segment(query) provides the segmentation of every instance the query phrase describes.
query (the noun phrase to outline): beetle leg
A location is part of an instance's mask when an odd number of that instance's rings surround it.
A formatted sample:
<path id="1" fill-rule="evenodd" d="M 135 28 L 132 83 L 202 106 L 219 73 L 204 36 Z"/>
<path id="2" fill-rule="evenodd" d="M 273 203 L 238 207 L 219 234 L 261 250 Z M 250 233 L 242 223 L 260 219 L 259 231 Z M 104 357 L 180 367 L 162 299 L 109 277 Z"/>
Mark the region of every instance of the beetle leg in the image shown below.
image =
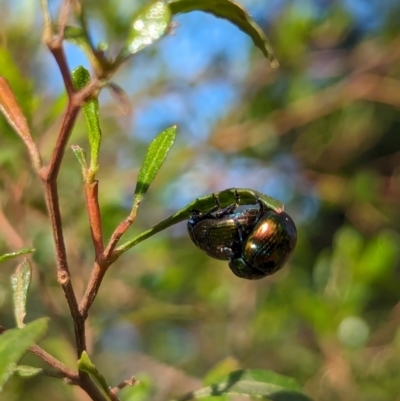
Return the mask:
<path id="1" fill-rule="evenodd" d="M 188 211 L 190 212 L 188 213 L 190 213 L 197 216 L 201 216 L 202 214 L 202 212 L 198 209 L 192 209 Z"/>
<path id="2" fill-rule="evenodd" d="M 225 254 L 228 257 L 233 257 L 235 256 L 231 248 L 227 247 L 222 247 L 221 249 L 221 253 Z"/>
<path id="3" fill-rule="evenodd" d="M 243 231 L 244 233 L 243 226 L 235 219 L 234 221 L 237 229 L 238 229 L 239 240 L 241 244 L 243 241 Z"/>
<path id="4" fill-rule="evenodd" d="M 259 206 L 259 210 L 257 218 L 257 221 L 264 215 L 265 211 L 265 206 L 263 202 L 262 202 L 258 196 L 256 196 L 256 199 Z"/>
<path id="5" fill-rule="evenodd" d="M 211 213 L 213 213 L 221 209 L 221 206 L 219 198 L 214 192 L 212 195 L 215 201 L 215 206 L 207 212 L 203 214 L 200 212 L 204 218 L 204 216 L 207 218 L 215 218 L 215 216 Z"/>
<path id="6" fill-rule="evenodd" d="M 232 214 L 235 210 L 240 204 L 240 196 L 237 191 L 236 188 L 234 192 L 235 198 L 235 203 L 232 204 L 217 212 L 216 214 L 217 218 L 223 217 L 223 216 L 227 215 Z M 219 203 L 219 198 L 218 201 Z"/>

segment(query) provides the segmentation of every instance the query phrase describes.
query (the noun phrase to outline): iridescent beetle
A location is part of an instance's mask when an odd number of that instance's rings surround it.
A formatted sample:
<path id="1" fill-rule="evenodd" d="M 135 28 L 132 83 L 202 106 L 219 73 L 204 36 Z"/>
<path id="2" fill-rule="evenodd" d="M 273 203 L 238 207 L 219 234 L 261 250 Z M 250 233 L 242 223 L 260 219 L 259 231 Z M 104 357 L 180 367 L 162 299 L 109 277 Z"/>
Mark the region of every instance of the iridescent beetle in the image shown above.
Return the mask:
<path id="1" fill-rule="evenodd" d="M 258 208 L 250 208 L 240 211 L 235 211 L 240 204 L 240 197 L 235 190 L 235 203 L 222 209 L 217 195 L 213 194 L 216 204 L 208 213 L 203 213 L 197 210 L 193 210 L 187 225 L 190 237 L 197 247 L 211 257 L 221 260 L 229 260 L 229 266 L 233 273 L 239 277 L 247 279 L 259 279 L 272 274 L 282 268 L 291 255 L 295 247 L 297 239 L 297 232 L 294 222 L 287 213 L 269 208 L 257 197 Z"/>

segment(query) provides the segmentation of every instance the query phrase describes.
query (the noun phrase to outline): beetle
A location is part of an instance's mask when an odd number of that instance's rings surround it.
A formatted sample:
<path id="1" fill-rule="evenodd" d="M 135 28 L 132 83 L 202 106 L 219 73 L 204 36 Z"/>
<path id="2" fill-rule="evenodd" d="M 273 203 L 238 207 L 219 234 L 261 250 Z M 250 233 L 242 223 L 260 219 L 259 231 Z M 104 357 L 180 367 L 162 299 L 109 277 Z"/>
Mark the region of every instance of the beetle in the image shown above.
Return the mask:
<path id="1" fill-rule="evenodd" d="M 294 222 L 287 213 L 269 208 L 257 197 L 258 209 L 250 208 L 235 212 L 241 202 L 238 194 L 235 190 L 235 203 L 222 209 L 217 195 L 213 194 L 216 204 L 211 210 L 204 214 L 197 210 L 193 210 L 187 225 L 190 237 L 197 247 L 211 257 L 221 260 L 229 260 L 229 266 L 233 273 L 239 277 L 247 279 L 259 279 L 272 274 L 282 268 L 292 254 L 297 242 L 297 232 Z"/>
<path id="2" fill-rule="evenodd" d="M 250 233 L 242 243 L 241 253 L 229 259 L 229 266 L 233 273 L 239 277 L 247 279 L 260 279 L 276 272 L 281 269 L 288 260 L 293 252 L 297 241 L 297 232 L 295 224 L 289 215 L 283 211 L 279 213 L 272 210 L 266 210 L 260 216 L 256 224 Z"/>
<path id="3" fill-rule="evenodd" d="M 209 256 L 221 260 L 228 260 L 239 255 L 241 250 L 243 239 L 246 238 L 256 224 L 259 217 L 259 209 L 255 208 L 251 208 L 238 212 L 234 212 L 240 203 L 240 196 L 235 191 L 235 203 L 230 205 L 223 209 L 221 208 L 218 196 L 213 194 L 216 205 L 210 211 L 203 213 L 197 210 L 193 210 L 187 225 L 189 236 L 196 246 Z"/>

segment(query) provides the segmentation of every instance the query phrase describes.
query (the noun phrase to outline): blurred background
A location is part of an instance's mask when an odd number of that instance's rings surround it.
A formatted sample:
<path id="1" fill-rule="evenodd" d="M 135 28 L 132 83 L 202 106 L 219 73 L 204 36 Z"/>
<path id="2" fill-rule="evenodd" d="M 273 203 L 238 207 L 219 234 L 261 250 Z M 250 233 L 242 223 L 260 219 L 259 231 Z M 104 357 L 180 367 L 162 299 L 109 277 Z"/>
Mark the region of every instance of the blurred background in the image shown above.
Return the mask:
<path id="1" fill-rule="evenodd" d="M 274 71 L 245 34 L 228 22 L 198 11 L 173 18 L 177 23 L 169 36 L 138 54 L 117 73 L 113 79 L 130 96 L 131 111 L 105 91 L 100 96 L 103 139 L 98 177 L 105 238 L 109 237 L 116 225 L 129 213 L 136 177 L 149 143 L 161 130 L 177 122 L 179 129 L 176 143 L 140 208 L 137 220 L 124 238 L 130 238 L 161 221 L 197 197 L 231 187 L 248 187 L 281 199 L 298 227 L 298 246 L 288 265 L 274 276 L 256 282 L 237 279 L 224 262 L 208 258 L 190 242 L 184 222 L 154 236 L 125 254 L 108 272 L 88 319 L 88 344 L 93 360 L 112 386 L 134 374 L 143 384 L 120 391 L 122 400 L 165 400 L 198 387 L 220 374 L 243 368 L 269 369 L 296 378 L 314 400 L 389 401 L 400 400 L 400 233 L 400 2 L 393 0 L 284 1 L 240 0 L 268 36 L 281 67 Z M 52 239 L 39 180 L 34 176 L 24 147 L 1 116 L 0 127 L 0 254 L 28 245 L 36 246 L 34 278 L 30 292 L 27 321 L 43 316 L 51 316 L 51 330 L 40 345 L 73 368 L 74 364 L 73 332 L 66 303 L 56 281 Z M 41 42 L 42 20 L 38 2 L 0 0 L 0 73 L 9 80 L 25 112 L 46 161 L 51 153 L 66 103 L 61 77 L 54 60 Z M 69 148 L 59 177 L 59 191 L 70 264 L 77 293 L 83 293 L 93 259 L 80 168 Z M 86 0 L 85 5 L 94 41 L 110 43 L 110 53 L 115 55 L 126 35 L 129 18 L 144 1 L 131 2 Z M 29 379 L 13 378 L 0 396 L 0 400 L 15 401 L 28 400 L 88 400 L 83 392 L 54 379 L 38 377 Z M 14 327 L 10 279 L 16 262 L 9 262 L 0 269 L 0 325 Z M 69 142 L 87 148 L 85 122 L 80 118 Z M 77 48 L 66 45 L 70 68 L 89 64 Z M 41 362 L 27 354 L 23 363 L 41 366 Z M 56 12 L 60 2 L 51 2 Z"/>

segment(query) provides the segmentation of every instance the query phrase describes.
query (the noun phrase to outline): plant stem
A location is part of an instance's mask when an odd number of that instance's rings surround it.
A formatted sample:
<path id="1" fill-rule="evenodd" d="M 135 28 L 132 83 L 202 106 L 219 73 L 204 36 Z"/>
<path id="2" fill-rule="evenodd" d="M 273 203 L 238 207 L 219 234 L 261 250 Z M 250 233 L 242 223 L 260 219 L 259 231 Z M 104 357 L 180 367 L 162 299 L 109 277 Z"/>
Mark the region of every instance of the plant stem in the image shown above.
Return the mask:
<path id="1" fill-rule="evenodd" d="M 82 352 L 86 349 L 85 338 L 85 330 L 84 323 L 78 309 L 78 305 L 71 279 L 68 265 L 63 233 L 62 223 L 58 198 L 58 192 L 56 182 L 45 179 L 43 181 L 47 208 L 52 227 L 53 237 L 55 246 L 57 265 L 57 279 L 64 292 L 74 324 L 75 337 L 77 350 L 78 359 Z"/>
<path id="2" fill-rule="evenodd" d="M 104 262 L 100 263 L 96 261 L 93 266 L 88 284 L 84 295 L 80 303 L 79 307 L 79 311 L 81 316 L 83 320 L 87 320 L 88 312 L 96 297 L 102 281 L 109 266 L 110 266 L 111 262 Z"/>
<path id="3" fill-rule="evenodd" d="M 102 229 L 101 220 L 101 216 L 100 209 L 98 201 L 98 181 L 94 181 L 93 183 L 85 183 L 85 191 L 86 203 L 89 220 L 92 239 L 93 245 L 95 250 L 95 254 L 96 260 L 99 260 L 104 250 Z"/>
<path id="4" fill-rule="evenodd" d="M 82 105 L 89 95 L 100 88 L 101 84 L 98 79 L 94 79 L 82 90 L 78 92 L 74 88 L 63 47 L 64 32 L 68 17 L 71 0 L 64 0 L 59 17 L 57 33 L 53 31 L 49 8 L 47 0 L 41 0 L 42 7 L 45 20 L 43 38 L 58 64 L 68 96 L 69 100 L 62 124 L 50 162 L 47 166 L 41 167 L 38 173 L 43 183 L 47 208 L 52 229 L 56 254 L 57 270 L 57 278 L 64 292 L 73 321 L 74 325 L 76 348 L 78 359 L 86 348 L 85 327 L 85 317 L 80 313 L 77 300 L 71 280 L 63 234 L 62 221 L 58 196 L 57 179 L 68 141 Z M 33 351 L 57 370 L 66 376 L 73 383 L 78 385 L 90 396 L 93 401 L 106 401 L 105 397 L 91 379 L 88 374 L 82 371 L 78 373 L 72 372 L 60 362 L 44 351 L 37 347 L 33 347 Z M 97 187 L 94 188 L 95 201 L 97 202 Z M 90 218 L 92 224 L 93 214 L 93 209 L 91 209 Z M 100 216 L 96 214 L 97 223 L 100 223 Z M 95 250 L 100 254 L 99 248 Z M 92 204 L 88 205 L 93 208 Z M 94 227 L 99 230 L 98 226 Z"/>
<path id="5" fill-rule="evenodd" d="M 58 372 L 62 374 L 62 376 L 71 380 L 71 382 L 77 382 L 79 379 L 79 375 L 77 372 L 73 371 L 67 367 L 61 362 L 48 353 L 37 345 L 33 345 L 29 350 L 51 366 Z"/>

